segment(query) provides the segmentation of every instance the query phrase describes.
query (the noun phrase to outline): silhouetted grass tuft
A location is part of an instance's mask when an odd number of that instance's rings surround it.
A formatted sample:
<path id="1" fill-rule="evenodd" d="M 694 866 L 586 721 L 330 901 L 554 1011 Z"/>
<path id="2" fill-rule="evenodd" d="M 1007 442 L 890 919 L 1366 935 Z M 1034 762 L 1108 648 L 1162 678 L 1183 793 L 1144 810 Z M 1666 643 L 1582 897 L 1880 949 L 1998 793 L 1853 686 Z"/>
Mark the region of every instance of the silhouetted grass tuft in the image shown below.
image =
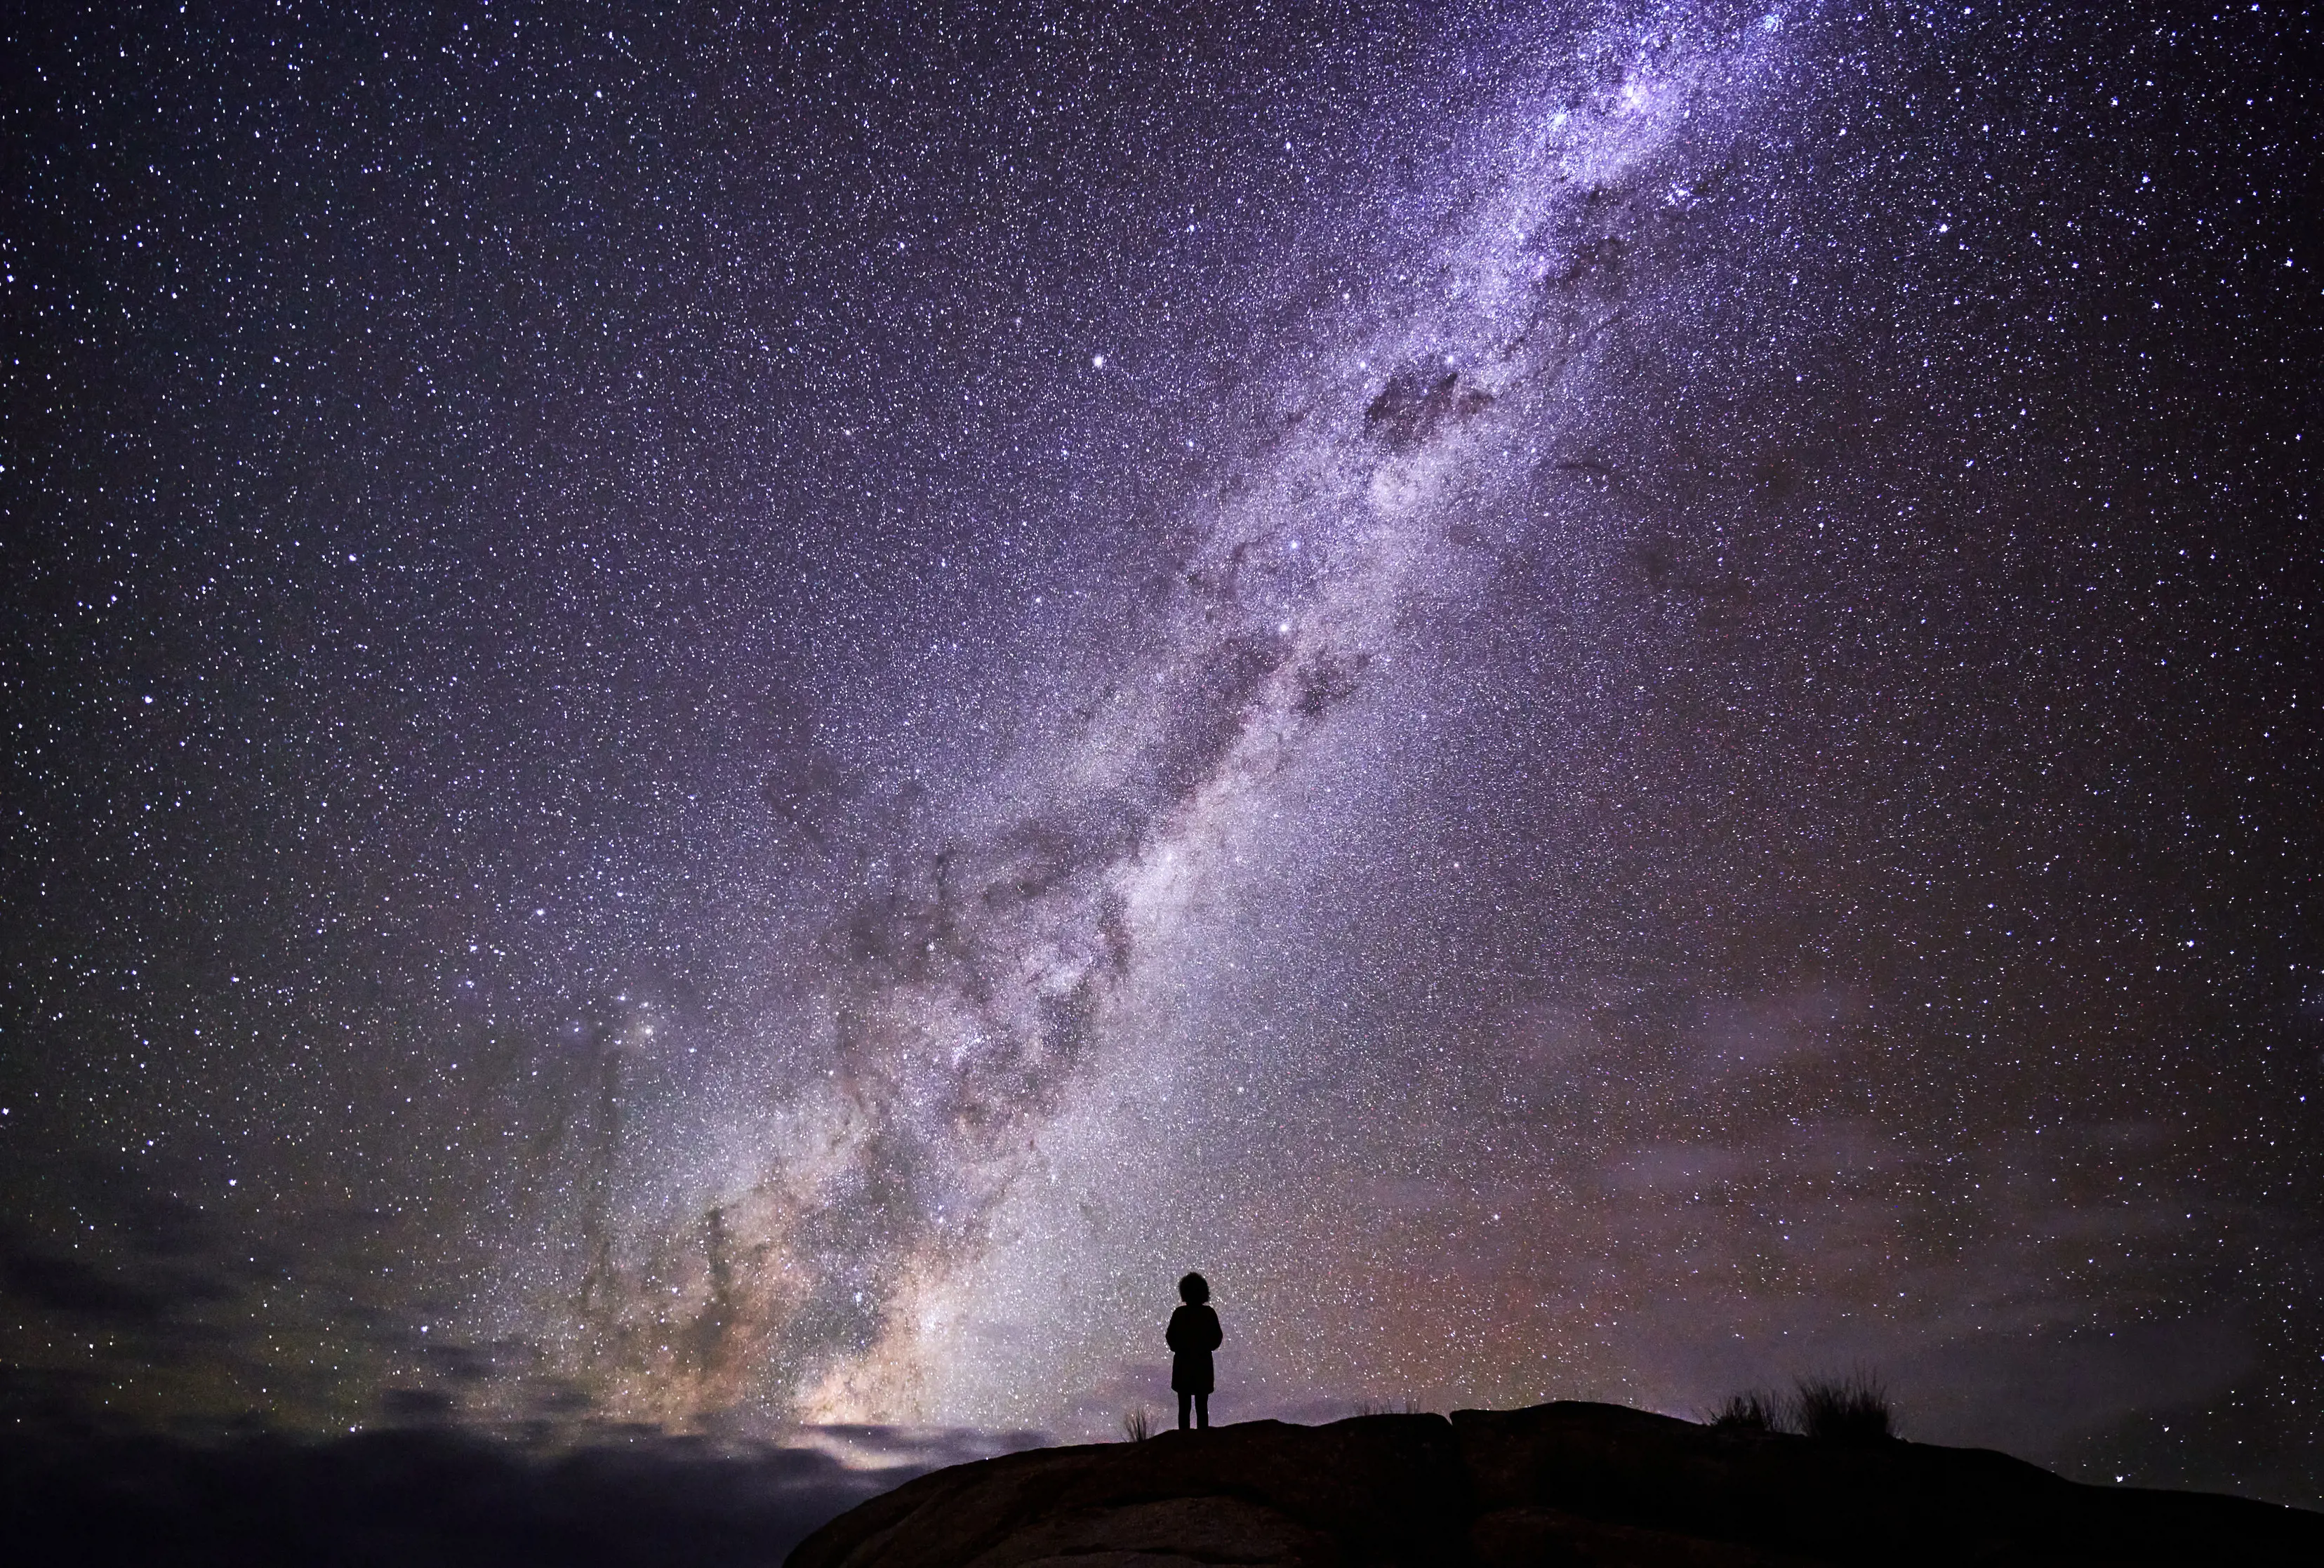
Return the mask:
<path id="1" fill-rule="evenodd" d="M 1734 1393 L 1703 1417 L 1715 1429 L 1734 1432 L 1796 1434 L 1827 1441 L 1869 1442 L 1895 1436 L 1894 1413 L 1886 1388 L 1875 1373 L 1860 1368 L 1843 1375 L 1825 1374 L 1801 1378 L 1789 1396 L 1753 1389 Z"/>
<path id="2" fill-rule="evenodd" d="M 1121 1428 L 1128 1442 L 1141 1443 L 1146 1441 L 1152 1435 L 1152 1418 L 1147 1407 L 1140 1407 L 1121 1416 Z"/>
<path id="3" fill-rule="evenodd" d="M 1798 1431 L 1812 1438 L 1842 1442 L 1877 1442 L 1894 1436 L 1893 1411 L 1884 1384 L 1870 1371 L 1859 1369 L 1842 1376 L 1824 1375 L 1801 1379 L 1791 1411 Z"/>

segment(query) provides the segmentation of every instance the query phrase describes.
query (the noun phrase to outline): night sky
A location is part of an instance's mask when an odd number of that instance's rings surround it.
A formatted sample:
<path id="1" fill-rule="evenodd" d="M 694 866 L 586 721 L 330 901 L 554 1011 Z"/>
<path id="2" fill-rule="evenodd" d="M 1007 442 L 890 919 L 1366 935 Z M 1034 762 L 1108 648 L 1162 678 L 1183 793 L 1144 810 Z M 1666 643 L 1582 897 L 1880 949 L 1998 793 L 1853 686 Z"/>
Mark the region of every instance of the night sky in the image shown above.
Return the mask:
<path id="1" fill-rule="evenodd" d="M 773 1434 L 855 1425 L 1095 1439 L 1170 1397 L 1161 1333 L 1181 1271 L 1204 1269 L 1223 1319 L 1219 1419 L 1602 1397 L 1693 1416 L 1738 1388 L 1861 1366 L 1886 1378 L 1907 1436 L 2003 1447 L 2078 1477 L 2324 1502 L 2324 682 L 2314 374 L 2323 346 L 2312 16 L 2301 6 L 1501 4 L 968 8 L 214 5 L 18 9 L 0 42 L 5 336 L 0 484 L 0 1421 L 324 1433 L 405 1420 Z"/>

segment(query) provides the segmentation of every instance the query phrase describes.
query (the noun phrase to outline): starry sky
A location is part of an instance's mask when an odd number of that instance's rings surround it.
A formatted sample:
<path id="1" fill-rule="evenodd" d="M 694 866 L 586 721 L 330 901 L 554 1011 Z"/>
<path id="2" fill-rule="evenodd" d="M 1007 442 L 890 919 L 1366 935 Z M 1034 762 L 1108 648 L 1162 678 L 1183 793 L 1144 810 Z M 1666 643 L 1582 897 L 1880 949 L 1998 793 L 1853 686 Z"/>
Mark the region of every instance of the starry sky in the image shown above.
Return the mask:
<path id="1" fill-rule="evenodd" d="M 1221 1419 L 1598 1397 L 1694 1416 L 1738 1388 L 1858 1366 L 1885 1378 L 1908 1436 L 2004 1447 L 2079 1477 L 2324 1501 L 2324 956 L 2313 368 L 2321 340 L 2307 11 L 1895 3 L 977 6 L 189 4 L 20 10 L 4 24 L 5 417 L 0 440 L 0 1419 L 329 1432 L 388 1421 L 648 1423 L 670 1432 L 931 1430 L 1094 1439 L 1169 1397 L 1161 1328 L 1189 1267 L 1217 1293 Z"/>

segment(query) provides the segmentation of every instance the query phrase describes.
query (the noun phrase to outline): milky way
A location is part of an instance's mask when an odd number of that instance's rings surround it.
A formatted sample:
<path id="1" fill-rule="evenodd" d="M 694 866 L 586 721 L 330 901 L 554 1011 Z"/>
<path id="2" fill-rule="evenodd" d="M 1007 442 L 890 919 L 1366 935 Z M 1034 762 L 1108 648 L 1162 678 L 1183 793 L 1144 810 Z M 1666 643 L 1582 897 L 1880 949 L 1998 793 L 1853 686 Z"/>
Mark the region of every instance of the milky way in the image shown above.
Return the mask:
<path id="1" fill-rule="evenodd" d="M 1185 1268 L 1217 1289 L 1222 1418 L 1602 1397 L 1683 1414 L 1807 1371 L 1877 1369 L 1910 1435 L 2005 1446 L 2076 1473 L 2315 1501 L 2324 1354 L 2313 1167 L 2323 1041 L 2307 354 L 2319 294 L 2293 207 L 2314 119 L 2292 60 L 2309 25 L 2259 8 L 2190 26 L 1976 7 L 1349 7 L 1273 14 L 633 15 L 486 5 L 328 20 L 265 13 L 14 24 L 9 70 L 8 651 L 4 1329 L 14 1409 L 130 1422 L 643 1421 L 707 1432 L 876 1424 L 1101 1436 L 1167 1392 L 1160 1330 Z"/>

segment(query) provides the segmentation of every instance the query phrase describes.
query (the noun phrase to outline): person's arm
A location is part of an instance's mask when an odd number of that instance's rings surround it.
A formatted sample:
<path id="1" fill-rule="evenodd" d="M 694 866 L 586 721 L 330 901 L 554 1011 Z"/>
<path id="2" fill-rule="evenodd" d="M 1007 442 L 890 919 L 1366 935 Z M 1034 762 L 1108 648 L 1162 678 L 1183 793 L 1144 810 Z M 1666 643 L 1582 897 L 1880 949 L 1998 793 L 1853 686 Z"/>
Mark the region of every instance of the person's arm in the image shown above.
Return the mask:
<path id="1" fill-rule="evenodd" d="M 1207 1325 L 1209 1344 L 1207 1348 L 1215 1351 L 1222 1342 L 1222 1327 L 1215 1310 L 1211 1310 L 1206 1313 L 1208 1320 Z"/>
<path id="2" fill-rule="evenodd" d="M 1182 1320 L 1185 1314 L 1182 1308 L 1173 1312 L 1166 1332 L 1166 1344 L 1173 1352 L 1182 1350 L 1181 1340 Z"/>

